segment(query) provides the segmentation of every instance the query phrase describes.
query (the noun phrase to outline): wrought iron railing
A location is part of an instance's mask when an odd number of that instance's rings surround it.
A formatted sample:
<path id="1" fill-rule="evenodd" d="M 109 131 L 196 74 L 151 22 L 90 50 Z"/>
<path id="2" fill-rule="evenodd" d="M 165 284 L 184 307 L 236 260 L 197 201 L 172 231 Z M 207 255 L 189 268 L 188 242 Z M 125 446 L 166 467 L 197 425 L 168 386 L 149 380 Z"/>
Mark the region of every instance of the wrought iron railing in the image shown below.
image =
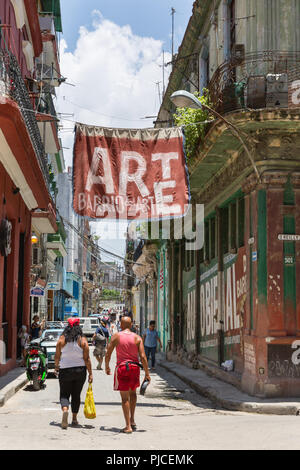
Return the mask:
<path id="1" fill-rule="evenodd" d="M 215 72 L 208 86 L 209 93 L 212 106 L 217 111 L 225 113 L 234 110 L 246 108 L 254 109 L 274 107 L 284 107 L 289 108 L 292 104 L 290 98 L 291 85 L 300 79 L 300 52 L 265 51 L 265 52 L 250 53 L 241 58 L 223 63 Z"/>
<path id="2" fill-rule="evenodd" d="M 29 134 L 40 167 L 43 174 L 48 191 L 50 187 L 48 163 L 44 147 L 39 130 L 34 110 L 24 81 L 22 77 L 19 65 L 15 56 L 9 51 L 1 49 L 0 52 L 0 94 L 8 96 L 15 101 L 18 105 Z"/>

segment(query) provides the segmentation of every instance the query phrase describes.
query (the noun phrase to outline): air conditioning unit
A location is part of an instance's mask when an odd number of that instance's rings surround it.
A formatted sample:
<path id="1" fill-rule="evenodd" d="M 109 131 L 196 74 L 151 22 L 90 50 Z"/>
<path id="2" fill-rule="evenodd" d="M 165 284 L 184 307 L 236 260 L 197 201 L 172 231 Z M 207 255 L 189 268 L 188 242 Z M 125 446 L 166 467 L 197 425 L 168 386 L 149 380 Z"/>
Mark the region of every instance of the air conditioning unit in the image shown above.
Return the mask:
<path id="1" fill-rule="evenodd" d="M 271 107 L 288 108 L 288 76 L 285 72 L 280 74 L 268 74 L 266 78 L 267 82 L 266 105 L 267 107 Z"/>

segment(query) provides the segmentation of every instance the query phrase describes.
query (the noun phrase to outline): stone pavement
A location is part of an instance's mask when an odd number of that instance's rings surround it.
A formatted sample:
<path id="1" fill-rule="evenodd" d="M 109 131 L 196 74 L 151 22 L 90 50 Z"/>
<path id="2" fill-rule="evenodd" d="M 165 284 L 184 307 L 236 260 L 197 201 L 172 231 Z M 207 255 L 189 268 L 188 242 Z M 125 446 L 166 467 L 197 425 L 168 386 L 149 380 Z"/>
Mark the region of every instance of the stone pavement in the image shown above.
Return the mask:
<path id="1" fill-rule="evenodd" d="M 28 380 L 25 372 L 25 368 L 18 367 L 8 372 L 6 375 L 0 377 L 0 407 L 4 406 L 7 400 L 10 398 L 28 382 Z"/>
<path id="2" fill-rule="evenodd" d="M 181 364 L 165 360 L 162 354 L 157 354 L 157 360 L 158 364 L 174 374 L 193 389 L 219 406 L 228 410 L 265 414 L 288 415 L 298 415 L 300 411 L 300 398 L 260 398 L 251 396 L 241 391 L 232 385 L 223 381 L 207 375 L 206 373 L 199 369 L 192 369 Z"/>

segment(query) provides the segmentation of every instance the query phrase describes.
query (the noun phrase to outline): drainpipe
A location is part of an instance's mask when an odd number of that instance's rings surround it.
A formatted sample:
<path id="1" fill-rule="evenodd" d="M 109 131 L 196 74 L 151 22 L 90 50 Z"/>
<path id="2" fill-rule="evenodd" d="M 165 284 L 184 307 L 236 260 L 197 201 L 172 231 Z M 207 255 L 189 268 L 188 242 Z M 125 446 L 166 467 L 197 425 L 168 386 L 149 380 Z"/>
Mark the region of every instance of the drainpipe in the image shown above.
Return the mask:
<path id="1" fill-rule="evenodd" d="M 217 237 L 218 243 L 218 310 L 217 327 L 218 349 L 218 358 L 219 366 L 224 360 L 224 327 L 225 309 L 224 298 L 225 300 L 224 291 L 224 265 L 223 258 L 222 233 L 222 211 L 220 207 L 216 207 L 216 211 L 217 229 L 218 233 Z"/>

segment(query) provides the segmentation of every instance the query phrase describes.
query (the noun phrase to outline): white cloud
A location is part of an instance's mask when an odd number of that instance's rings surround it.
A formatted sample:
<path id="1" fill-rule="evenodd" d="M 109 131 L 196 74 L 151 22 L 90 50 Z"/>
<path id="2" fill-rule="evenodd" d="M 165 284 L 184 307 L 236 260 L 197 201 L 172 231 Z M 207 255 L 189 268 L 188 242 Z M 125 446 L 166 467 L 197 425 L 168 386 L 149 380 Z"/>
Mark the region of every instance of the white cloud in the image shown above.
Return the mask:
<path id="1" fill-rule="evenodd" d="M 89 31 L 84 26 L 80 28 L 78 41 L 74 52 L 69 52 L 66 41 L 62 40 L 60 46 L 60 62 L 62 75 L 67 78 L 67 82 L 77 85 L 75 87 L 64 84 L 58 89 L 56 108 L 60 113 L 74 113 L 74 117 L 65 118 L 93 125 L 130 128 L 153 127 L 153 119 L 142 120 L 141 117 L 158 115 L 159 103 L 158 88 L 155 82 L 162 81 L 163 43 L 152 38 L 134 35 L 130 26 L 122 27 L 104 18 L 101 12 L 94 10 L 93 15 L 93 29 Z M 104 230 L 108 221 L 100 221 L 92 225 L 93 229 L 105 240 L 109 239 L 112 246 L 117 253 L 124 252 L 124 242 L 121 242 L 127 227 L 126 223 L 108 222 L 109 230 Z M 74 127 L 73 122 L 63 121 L 65 131 L 61 132 L 63 143 L 66 166 L 71 166 L 74 135 L 70 128 Z M 165 63 L 170 61 L 171 55 L 165 52 Z M 169 66 L 165 71 L 165 84 L 167 84 Z M 162 82 L 159 89 L 162 90 Z"/>
<path id="2" fill-rule="evenodd" d="M 93 11 L 93 29 L 89 30 L 81 26 L 75 52 L 69 52 L 65 41 L 61 40 L 61 74 L 67 78 L 69 83 L 76 84 L 76 87 L 62 84 L 58 92 L 57 108 L 59 112 L 68 113 L 74 113 L 74 120 L 93 125 L 130 128 L 153 127 L 153 119 L 143 121 L 141 117 L 158 115 L 159 103 L 158 88 L 155 82 L 162 81 L 162 42 L 151 38 L 134 35 L 130 26 L 120 26 L 104 18 L 100 11 Z M 72 164 L 73 133 L 64 131 L 62 135 L 64 147 L 70 147 L 64 151 L 67 166 Z M 72 123 L 64 121 L 64 128 L 72 128 Z M 167 84 L 169 66 L 165 71 L 165 83 Z M 165 53 L 165 62 L 170 61 L 170 54 Z M 159 89 L 162 90 L 162 82 Z"/>

